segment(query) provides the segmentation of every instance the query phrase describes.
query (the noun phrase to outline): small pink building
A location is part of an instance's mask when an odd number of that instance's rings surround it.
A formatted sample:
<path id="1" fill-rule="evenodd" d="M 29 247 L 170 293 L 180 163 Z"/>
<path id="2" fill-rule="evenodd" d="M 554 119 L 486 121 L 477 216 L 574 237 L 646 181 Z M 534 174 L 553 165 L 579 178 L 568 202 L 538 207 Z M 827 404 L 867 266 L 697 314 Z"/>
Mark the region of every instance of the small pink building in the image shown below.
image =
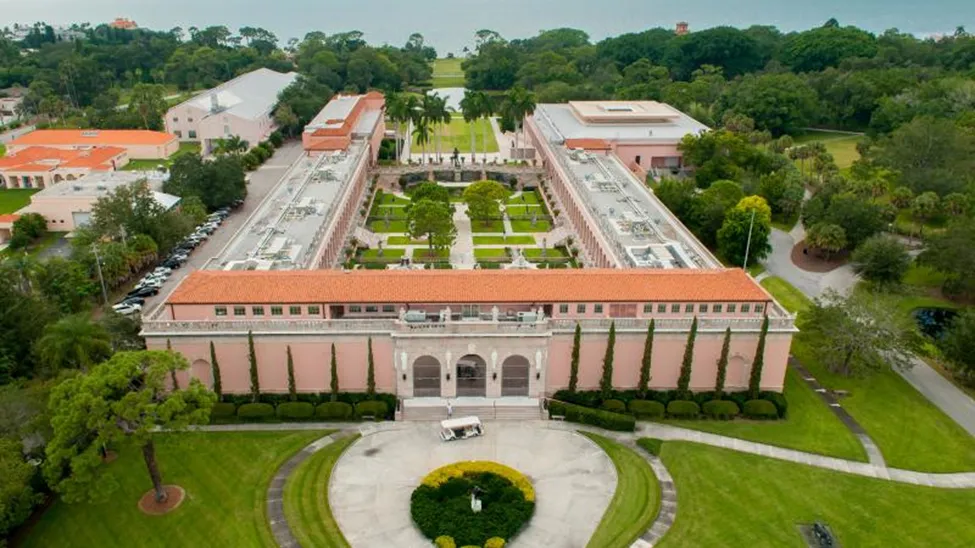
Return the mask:
<path id="1" fill-rule="evenodd" d="M 310 155 L 339 150 L 346 150 L 354 139 L 361 139 L 369 141 L 371 164 L 376 164 L 381 142 L 385 134 L 385 122 L 384 118 L 385 98 L 381 93 L 372 91 L 364 95 L 335 95 L 305 128 L 302 137 L 304 148 Z"/>
<path id="2" fill-rule="evenodd" d="M 675 389 L 692 319 L 699 321 L 691 380 L 693 391 L 713 390 L 725 329 L 733 331 L 726 385 L 729 390 L 746 389 L 764 317 L 770 318 L 761 388 L 781 392 L 795 320 L 741 269 L 588 269 L 584 270 L 375 271 L 197 271 L 188 276 L 169 297 L 162 312 L 142 323 L 148 347 L 162 349 L 169 343 L 192 363 L 189 375 L 211 384 L 210 343 L 214 343 L 225 393 L 246 393 L 250 388 L 248 334 L 252 334 L 262 392 L 287 392 L 286 354 L 291 347 L 299 392 L 328 391 L 330 347 L 336 345 L 340 389 L 350 391 L 366 390 L 368 345 L 371 340 L 377 390 L 395 393 L 404 399 L 424 397 L 538 398 L 568 385 L 574 330 L 581 326 L 579 389 L 597 389 L 611 325 L 616 324 L 614 387 L 636 388 L 649 321 L 656 322 L 651 385 L 654 389 Z"/>
<path id="3" fill-rule="evenodd" d="M 115 147 L 124 149 L 129 159 L 143 159 L 147 160 L 166 159 L 177 151 L 179 144 L 175 135 L 163 132 L 143 130 L 105 130 L 48 129 L 33 131 L 15 139 L 6 145 L 8 153 L 16 153 L 26 148 L 39 146 L 67 150 L 88 150 L 98 147 Z"/>
<path id="4" fill-rule="evenodd" d="M 0 158 L 0 187 L 11 189 L 41 189 L 67 181 L 73 181 L 90 173 L 96 172 L 113 171 L 126 165 L 129 160 L 126 149 L 110 146 L 81 149 L 64 149 L 42 146 L 16 147 L 15 152 Z"/>

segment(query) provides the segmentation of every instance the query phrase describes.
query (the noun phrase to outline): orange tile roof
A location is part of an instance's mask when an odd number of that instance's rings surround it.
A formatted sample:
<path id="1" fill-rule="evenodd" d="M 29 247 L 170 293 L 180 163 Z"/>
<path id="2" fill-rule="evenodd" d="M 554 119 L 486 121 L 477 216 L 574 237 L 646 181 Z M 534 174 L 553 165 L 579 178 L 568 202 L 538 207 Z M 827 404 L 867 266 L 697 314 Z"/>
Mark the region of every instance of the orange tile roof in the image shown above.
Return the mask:
<path id="1" fill-rule="evenodd" d="M 81 150 L 70 150 L 39 146 L 30 146 L 16 153 L 0 158 L 0 171 L 43 172 L 59 169 L 78 169 L 107 170 L 113 168 L 112 161 L 127 153 L 124 148 L 114 147 L 97 147 Z"/>
<path id="2" fill-rule="evenodd" d="M 556 302 L 689 302 L 770 301 L 768 294 L 741 269 L 691 270 L 582 269 L 578 270 L 378 271 L 352 271 L 326 270 L 259 272 L 253 271 L 194 271 L 182 282 L 167 301 L 171 304 L 304 303 L 480 303 L 503 302 L 533 303 Z"/>
<path id="3" fill-rule="evenodd" d="M 163 145 L 176 139 L 175 135 L 169 133 L 143 130 L 83 130 L 61 129 L 49 129 L 47 130 L 36 130 L 11 141 L 7 146 L 34 146 L 38 145 L 59 146 L 108 146 Z"/>
<path id="4" fill-rule="evenodd" d="M 566 139 L 565 144 L 566 148 L 573 149 L 598 150 L 609 150 L 613 147 L 605 140 L 596 138 L 577 138 L 573 139 Z"/>
<path id="5" fill-rule="evenodd" d="M 14 214 L 2 214 L 0 217 L 0 223 L 12 223 L 20 218 L 20 215 Z"/>

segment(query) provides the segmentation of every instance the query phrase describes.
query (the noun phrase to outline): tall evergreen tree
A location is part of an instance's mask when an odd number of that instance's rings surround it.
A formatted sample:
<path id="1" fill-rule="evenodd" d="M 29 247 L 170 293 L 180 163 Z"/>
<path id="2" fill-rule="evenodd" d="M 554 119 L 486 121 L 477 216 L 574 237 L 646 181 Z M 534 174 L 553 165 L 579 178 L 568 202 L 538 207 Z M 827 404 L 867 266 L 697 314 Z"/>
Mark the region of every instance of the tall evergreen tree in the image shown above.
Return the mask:
<path id="1" fill-rule="evenodd" d="M 287 363 L 288 385 L 290 401 L 297 401 L 297 394 L 294 373 L 293 359 L 290 344 L 287 347 Z"/>
<path id="2" fill-rule="evenodd" d="M 726 378 L 726 374 L 730 347 L 731 331 L 728 327 L 726 331 L 720 356 L 717 365 L 717 371 L 715 393 L 714 399 L 718 400 L 722 399 Z"/>
<path id="3" fill-rule="evenodd" d="M 330 400 L 333 402 L 338 401 L 339 385 L 337 367 L 336 350 L 333 342 L 331 346 L 330 375 L 330 385 L 331 391 Z"/>
<path id="4" fill-rule="evenodd" d="M 569 385 L 568 390 L 572 393 L 576 392 L 578 381 L 579 362 L 580 354 L 581 330 L 580 324 L 576 323 L 571 356 Z"/>
<path id="5" fill-rule="evenodd" d="M 761 378 L 764 365 L 764 357 L 766 340 L 769 324 L 769 317 L 766 315 L 763 322 L 756 352 L 750 378 L 749 387 L 749 397 L 753 399 L 757 398 L 759 394 Z"/>
<path id="6" fill-rule="evenodd" d="M 252 331 L 248 331 L 249 364 L 250 368 L 251 394 L 253 402 L 257 402 L 259 398 L 260 390 L 258 367 Z"/>
<path id="7" fill-rule="evenodd" d="M 677 388 L 680 398 L 687 399 L 690 395 L 689 385 L 690 385 L 694 348 L 698 325 L 698 320 L 695 315 L 692 324 L 685 348 L 680 374 L 678 381 Z"/>
<path id="8" fill-rule="evenodd" d="M 367 344 L 368 353 L 367 356 L 367 394 L 371 399 L 375 394 L 375 378 L 374 361 L 372 347 L 372 340 L 369 336 Z"/>
<path id="9" fill-rule="evenodd" d="M 212 388 L 218 397 L 218 398 L 222 396 L 222 382 L 220 370 L 215 351 L 214 343 L 211 340 L 210 345 L 211 368 L 212 370 L 213 386 Z"/>
<path id="10" fill-rule="evenodd" d="M 176 370 L 171 368 L 170 373 L 173 390 L 179 390 L 179 386 L 178 379 L 176 375 Z M 172 352 L 171 340 L 167 338 L 167 342 L 166 343 L 168 352 Z"/>
<path id="11" fill-rule="evenodd" d="M 613 373 L 614 351 L 616 334 L 615 333 L 615 320 L 611 325 L 609 333 L 606 352 L 604 357 L 603 370 L 600 386 L 601 396 L 604 400 L 610 398 L 613 388 Z"/>
<path id="12" fill-rule="evenodd" d="M 643 358 L 641 364 L 640 376 L 638 386 L 638 393 L 640 398 L 645 398 L 651 376 L 652 355 L 655 329 L 655 322 L 652 318 L 648 328 L 645 344 Z"/>

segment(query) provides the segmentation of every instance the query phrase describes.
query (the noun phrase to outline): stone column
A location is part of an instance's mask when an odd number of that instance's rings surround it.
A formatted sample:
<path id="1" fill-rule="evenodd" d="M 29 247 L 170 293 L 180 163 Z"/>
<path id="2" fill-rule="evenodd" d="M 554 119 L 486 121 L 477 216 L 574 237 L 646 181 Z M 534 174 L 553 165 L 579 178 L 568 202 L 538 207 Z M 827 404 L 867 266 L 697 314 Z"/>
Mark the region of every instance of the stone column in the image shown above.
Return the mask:
<path id="1" fill-rule="evenodd" d="M 445 354 L 445 361 L 441 373 L 441 397 L 446 398 L 456 398 L 456 367 L 452 359 L 452 352 L 448 349 Z"/>
<path id="2" fill-rule="evenodd" d="M 535 358 L 534 367 L 530 369 L 529 376 L 529 397 L 539 397 L 545 393 L 545 382 L 546 378 L 545 363 L 545 353 L 540 349 L 535 351 Z"/>
<path id="3" fill-rule="evenodd" d="M 401 351 L 399 354 L 399 369 L 396 373 L 397 394 L 405 398 L 413 397 L 412 382 L 412 372 L 409 366 L 409 358 L 407 352 Z M 396 369 L 396 361 L 394 358 L 394 369 Z"/>
<path id="4" fill-rule="evenodd" d="M 502 372 L 498 364 L 498 355 L 497 350 L 492 350 L 490 356 L 490 361 L 488 365 L 486 377 L 486 396 L 490 398 L 496 398 L 501 397 Z"/>

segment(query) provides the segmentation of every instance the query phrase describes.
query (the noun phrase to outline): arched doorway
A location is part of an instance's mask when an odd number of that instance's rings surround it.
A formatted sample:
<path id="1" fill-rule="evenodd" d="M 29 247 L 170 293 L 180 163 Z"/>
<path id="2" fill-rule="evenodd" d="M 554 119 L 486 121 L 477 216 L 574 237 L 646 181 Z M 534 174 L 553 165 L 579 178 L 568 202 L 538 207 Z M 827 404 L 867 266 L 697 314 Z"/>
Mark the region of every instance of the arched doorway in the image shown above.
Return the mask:
<path id="1" fill-rule="evenodd" d="M 199 379 L 203 384 L 212 387 L 212 374 L 211 367 L 208 361 L 200 359 L 193 361 L 190 370 L 191 374 L 191 378 Z"/>
<path id="2" fill-rule="evenodd" d="M 522 396 L 527 397 L 529 393 L 529 384 L 530 364 L 527 358 L 519 355 L 512 355 L 505 359 L 502 365 L 502 381 L 501 396 Z"/>
<path id="3" fill-rule="evenodd" d="M 413 366 L 413 397 L 441 397 L 441 366 L 439 361 L 434 357 L 427 355 L 416 359 Z"/>
<path id="4" fill-rule="evenodd" d="M 478 355 L 470 354 L 464 356 L 458 360 L 456 368 L 456 395 L 459 397 L 486 397 L 486 361 Z"/>

